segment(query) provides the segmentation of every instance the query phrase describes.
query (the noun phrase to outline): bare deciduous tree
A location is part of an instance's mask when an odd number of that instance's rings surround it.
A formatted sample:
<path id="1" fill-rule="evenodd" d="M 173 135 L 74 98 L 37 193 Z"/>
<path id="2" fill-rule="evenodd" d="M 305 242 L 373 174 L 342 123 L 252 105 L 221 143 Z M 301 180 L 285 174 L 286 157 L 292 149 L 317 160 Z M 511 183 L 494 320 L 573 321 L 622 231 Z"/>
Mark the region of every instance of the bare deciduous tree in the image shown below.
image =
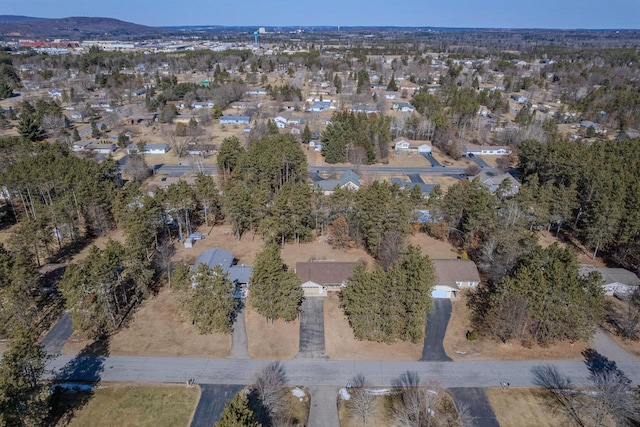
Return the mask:
<path id="1" fill-rule="evenodd" d="M 350 381 L 351 387 L 349 391 L 351 396 L 347 402 L 347 406 L 349 410 L 351 417 L 356 419 L 366 426 L 367 424 L 375 414 L 378 397 L 366 388 L 367 384 L 365 378 L 362 374 L 359 374 Z"/>
<path id="2" fill-rule="evenodd" d="M 380 264 L 385 271 L 388 270 L 397 263 L 404 248 L 404 236 L 400 231 L 391 229 L 384 235 L 378 251 L 378 260 Z"/>
<path id="3" fill-rule="evenodd" d="M 286 382 L 286 377 L 283 365 L 278 362 L 274 362 L 266 367 L 257 375 L 254 386 L 254 390 L 261 407 L 256 411 L 256 415 L 263 425 L 270 425 L 275 426 L 284 425 L 290 410 L 288 396 L 288 391 L 285 386 Z"/>
<path id="4" fill-rule="evenodd" d="M 125 173 L 131 177 L 134 182 L 138 183 L 142 183 L 149 175 L 150 171 L 143 156 L 138 154 L 133 154 L 133 153 L 128 156 L 124 168 Z"/>

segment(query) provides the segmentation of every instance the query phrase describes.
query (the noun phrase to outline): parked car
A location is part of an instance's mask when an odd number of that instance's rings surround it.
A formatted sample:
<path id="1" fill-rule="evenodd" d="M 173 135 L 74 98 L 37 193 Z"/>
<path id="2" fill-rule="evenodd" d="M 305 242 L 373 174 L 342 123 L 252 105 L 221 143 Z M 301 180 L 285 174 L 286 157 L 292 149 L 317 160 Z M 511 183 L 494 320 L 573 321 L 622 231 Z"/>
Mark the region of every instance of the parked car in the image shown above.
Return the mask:
<path id="1" fill-rule="evenodd" d="M 191 233 L 188 238 L 192 239 L 193 240 L 200 240 L 204 239 L 205 236 L 201 233 Z"/>

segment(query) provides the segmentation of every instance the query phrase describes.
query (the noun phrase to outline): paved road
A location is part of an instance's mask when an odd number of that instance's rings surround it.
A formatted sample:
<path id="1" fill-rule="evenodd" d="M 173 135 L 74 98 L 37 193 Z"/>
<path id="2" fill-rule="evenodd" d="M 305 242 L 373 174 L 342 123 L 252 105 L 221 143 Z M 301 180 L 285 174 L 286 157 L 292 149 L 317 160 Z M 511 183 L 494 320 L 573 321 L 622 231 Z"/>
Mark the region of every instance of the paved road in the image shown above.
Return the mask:
<path id="1" fill-rule="evenodd" d="M 465 427 L 499 427 L 499 424 L 487 398 L 484 389 L 480 388 L 454 388 L 447 389 L 453 397 L 457 407 L 466 409 L 470 420 L 469 424 L 465 423 Z"/>
<path id="2" fill-rule="evenodd" d="M 421 361 L 449 361 L 453 360 L 445 353 L 443 346 L 443 341 L 447 326 L 451 316 L 452 308 L 451 300 L 442 298 L 433 299 L 434 308 L 433 312 L 427 317 L 427 321 L 423 351 Z"/>
<path id="3" fill-rule="evenodd" d="M 60 354 L 63 346 L 73 332 L 72 325 L 72 321 L 66 312 L 57 322 L 45 336 L 42 340 L 41 344 L 42 344 L 47 354 L 52 355 Z"/>
<path id="4" fill-rule="evenodd" d="M 236 319 L 233 326 L 232 339 L 232 349 L 229 358 L 240 359 L 249 359 L 250 357 L 248 350 L 248 342 L 245 321 L 244 301 L 236 315 Z"/>
<path id="5" fill-rule="evenodd" d="M 244 386 L 235 384 L 229 385 L 200 384 L 201 394 L 199 401 L 190 426 L 193 427 L 211 427 L 214 422 L 218 421 L 227 401 L 231 399 Z"/>
<path id="6" fill-rule="evenodd" d="M 311 402 L 308 426 L 311 427 L 339 427 L 339 422 L 337 410 L 337 398 L 339 388 L 335 386 L 316 386 L 308 388 L 311 396 Z"/>
<path id="7" fill-rule="evenodd" d="M 308 297 L 303 300 L 300 327 L 300 340 L 298 357 L 307 358 L 322 358 L 326 357 L 325 352 L 324 319 L 324 297 Z"/>
<path id="8" fill-rule="evenodd" d="M 484 387 L 497 386 L 503 379 L 515 387 L 533 386 L 531 369 L 543 363 L 555 365 L 576 384 L 583 384 L 589 372 L 583 361 L 480 361 L 458 362 L 423 362 L 342 361 L 326 359 L 300 359 L 281 361 L 285 369 L 290 384 L 310 386 L 329 386 L 342 385 L 356 374 L 363 374 L 372 386 L 391 386 L 393 379 L 407 371 L 414 371 L 420 374 L 423 381 L 436 381 L 444 387 Z M 110 356 L 102 358 L 87 356 L 79 358 L 64 355 L 50 361 L 47 368 L 59 371 L 64 369 L 63 379 L 92 381 L 99 377 L 105 381 L 136 382 L 184 382 L 193 377 L 198 384 L 249 384 L 260 370 L 272 362 L 267 360 L 206 359 L 192 358 L 161 357 Z M 640 364 L 637 360 L 620 362 L 616 365 L 636 384 L 640 384 Z"/>

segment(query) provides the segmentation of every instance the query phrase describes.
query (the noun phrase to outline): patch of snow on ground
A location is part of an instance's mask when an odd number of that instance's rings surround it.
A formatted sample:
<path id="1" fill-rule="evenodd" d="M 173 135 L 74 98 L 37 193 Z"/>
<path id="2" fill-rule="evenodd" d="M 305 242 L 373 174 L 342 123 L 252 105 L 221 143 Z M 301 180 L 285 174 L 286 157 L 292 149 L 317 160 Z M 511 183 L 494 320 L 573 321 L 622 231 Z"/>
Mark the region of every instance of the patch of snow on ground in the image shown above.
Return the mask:
<path id="1" fill-rule="evenodd" d="M 306 393 L 301 389 L 297 387 L 291 390 L 291 393 L 295 396 L 301 400 L 306 396 Z"/>
<path id="2" fill-rule="evenodd" d="M 341 388 L 339 391 L 339 393 L 342 399 L 346 401 L 350 400 L 351 396 L 349 392 L 348 392 L 346 388 Z"/>

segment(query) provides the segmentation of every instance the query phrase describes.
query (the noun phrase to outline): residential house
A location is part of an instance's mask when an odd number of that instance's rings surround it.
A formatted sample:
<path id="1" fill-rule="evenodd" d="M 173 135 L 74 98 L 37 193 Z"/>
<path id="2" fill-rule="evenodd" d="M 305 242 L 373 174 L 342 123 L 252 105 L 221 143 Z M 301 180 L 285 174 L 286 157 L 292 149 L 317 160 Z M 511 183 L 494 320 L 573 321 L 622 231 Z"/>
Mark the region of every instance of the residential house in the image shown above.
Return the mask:
<path id="1" fill-rule="evenodd" d="M 315 101 L 306 109 L 309 111 L 314 112 L 318 112 L 327 111 L 331 109 L 331 103 L 328 101 Z"/>
<path id="2" fill-rule="evenodd" d="M 117 148 L 116 144 L 112 143 L 104 142 L 99 142 L 90 142 L 84 146 L 84 150 L 89 151 L 100 154 L 109 154 L 115 152 Z"/>
<path id="3" fill-rule="evenodd" d="M 246 91 L 245 93 L 248 95 L 258 95 L 262 96 L 263 95 L 267 95 L 267 90 L 263 88 L 259 88 L 257 89 L 251 89 Z"/>
<path id="4" fill-rule="evenodd" d="M 476 265 L 472 260 L 452 259 L 433 259 L 432 261 L 436 275 L 436 283 L 432 291 L 432 298 L 453 298 L 457 297 L 459 292 L 468 288 L 476 288 L 480 282 L 480 276 Z"/>
<path id="5" fill-rule="evenodd" d="M 59 89 L 49 89 L 48 92 L 49 96 L 53 97 L 54 98 L 58 98 L 62 96 L 62 91 Z"/>
<path id="6" fill-rule="evenodd" d="M 399 138 L 394 141 L 394 150 L 397 152 L 405 152 L 409 151 L 411 146 L 410 141 L 404 138 Z"/>
<path id="7" fill-rule="evenodd" d="M 301 281 L 305 297 L 317 296 L 321 296 L 325 295 L 329 292 L 339 292 L 351 277 L 356 266 L 362 263 L 353 262 L 315 261 L 313 262 L 297 262 L 295 271 Z"/>
<path id="8" fill-rule="evenodd" d="M 515 101 L 519 104 L 525 104 L 529 101 L 527 97 L 523 95 L 516 94 L 512 94 L 511 97 L 511 99 Z"/>
<path id="9" fill-rule="evenodd" d="M 408 102 L 394 102 L 392 105 L 392 110 L 400 111 L 406 113 L 410 113 L 414 111 L 414 107 Z"/>
<path id="10" fill-rule="evenodd" d="M 224 273 L 228 274 L 228 278 L 236 288 L 234 292 L 234 297 L 239 299 L 246 298 L 249 286 L 249 282 L 252 272 L 252 267 L 243 265 L 237 266 L 235 260 L 234 255 L 230 252 L 220 248 L 215 248 L 203 252 L 196 260 L 191 270 L 195 272 L 199 264 L 203 263 L 212 269 L 219 265 Z M 196 279 L 192 276 L 192 280 Z"/>
<path id="11" fill-rule="evenodd" d="M 393 185 L 399 185 L 401 189 L 406 189 L 410 191 L 415 187 L 419 187 L 424 197 L 432 192 L 431 191 L 435 188 L 437 184 L 428 184 L 421 182 L 415 182 L 407 181 L 401 178 L 391 178 L 390 183 Z"/>
<path id="12" fill-rule="evenodd" d="M 349 109 L 350 112 L 363 113 L 369 114 L 376 113 L 378 111 L 376 106 L 366 105 L 358 105 L 354 106 L 351 106 Z"/>
<path id="13" fill-rule="evenodd" d="M 251 119 L 249 116 L 235 115 L 224 115 L 219 118 L 219 123 L 222 124 L 249 124 L 251 123 Z"/>
<path id="14" fill-rule="evenodd" d="M 321 151 L 323 146 L 323 143 L 319 140 L 311 140 L 308 145 L 310 146 L 308 147 L 313 147 L 314 149 L 314 151 Z"/>
<path id="15" fill-rule="evenodd" d="M 511 153 L 511 149 L 506 146 L 483 146 L 472 144 L 462 144 L 462 151 L 463 155 L 469 156 L 478 155 L 507 155 Z"/>
<path id="16" fill-rule="evenodd" d="M 143 150 L 141 154 L 165 154 L 170 150 L 170 146 L 167 144 L 156 143 L 154 144 L 150 143 L 146 143 Z M 138 153 L 139 151 L 138 145 L 134 143 L 128 145 L 126 149 L 128 154 L 134 153 Z"/>
<path id="17" fill-rule="evenodd" d="M 598 272 L 602 278 L 601 284 L 606 296 L 615 296 L 621 299 L 624 299 L 630 296 L 640 285 L 640 280 L 637 275 L 632 272 L 622 268 L 597 268 L 591 265 L 581 265 L 578 273 L 582 276 L 586 276 L 593 272 Z"/>
<path id="18" fill-rule="evenodd" d="M 356 191 L 360 188 L 361 185 L 359 176 L 352 170 L 349 170 L 343 173 L 342 173 L 339 179 L 329 180 L 323 180 L 315 182 L 314 185 L 320 188 L 324 195 L 328 195 L 332 194 L 336 188 L 344 188 Z"/>
<path id="19" fill-rule="evenodd" d="M 194 109 L 211 108 L 212 108 L 215 106 L 215 102 L 211 101 L 207 101 L 203 102 L 195 102 L 190 106 Z"/>
<path id="20" fill-rule="evenodd" d="M 398 93 L 396 92 L 386 92 L 385 95 L 385 99 L 390 100 L 394 100 L 398 98 Z"/>
<path id="21" fill-rule="evenodd" d="M 506 186 L 505 181 L 509 183 L 509 189 L 505 191 L 504 195 L 514 195 L 519 192 L 520 184 L 510 173 L 496 173 L 483 171 L 475 177 L 468 177 L 468 181 L 472 181 L 478 179 L 483 185 L 487 186 L 491 193 L 495 193 L 501 186 Z"/>

